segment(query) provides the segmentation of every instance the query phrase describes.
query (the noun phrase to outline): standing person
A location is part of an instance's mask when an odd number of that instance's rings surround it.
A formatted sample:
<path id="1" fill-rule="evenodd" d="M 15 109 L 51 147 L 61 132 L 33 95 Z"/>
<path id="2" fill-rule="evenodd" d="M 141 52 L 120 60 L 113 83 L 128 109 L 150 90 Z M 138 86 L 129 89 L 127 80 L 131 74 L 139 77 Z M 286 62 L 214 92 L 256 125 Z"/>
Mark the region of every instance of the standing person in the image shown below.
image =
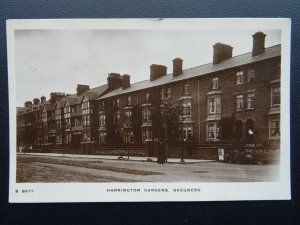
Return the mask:
<path id="1" fill-rule="evenodd" d="M 163 164 L 165 160 L 165 157 L 164 144 L 163 140 L 160 138 L 158 141 L 158 157 L 157 162 L 161 164 Z"/>
<path id="2" fill-rule="evenodd" d="M 248 139 L 249 143 L 253 143 L 254 139 L 253 134 L 254 136 L 254 133 L 252 129 L 248 129 L 248 137 L 249 141 Z"/>

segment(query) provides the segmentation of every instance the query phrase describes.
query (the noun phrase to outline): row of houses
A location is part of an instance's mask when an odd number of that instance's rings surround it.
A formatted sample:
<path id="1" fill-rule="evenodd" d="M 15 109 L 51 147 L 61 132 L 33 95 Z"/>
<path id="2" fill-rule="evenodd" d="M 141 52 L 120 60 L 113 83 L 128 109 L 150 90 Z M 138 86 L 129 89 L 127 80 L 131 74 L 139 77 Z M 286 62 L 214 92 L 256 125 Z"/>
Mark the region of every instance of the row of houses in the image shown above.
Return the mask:
<path id="1" fill-rule="evenodd" d="M 253 48 L 251 52 L 233 57 L 232 53 L 233 47 L 222 43 L 216 43 L 213 47 L 213 58 L 211 63 L 183 70 L 183 59 L 177 57 L 173 61 L 173 73 L 167 73 L 167 67 L 163 65 L 151 64 L 150 69 L 150 78 L 144 81 L 131 84 L 129 74 L 121 75 L 117 73 L 108 74 L 107 83 L 98 87 L 90 89 L 89 85 L 78 84 L 75 94 L 51 93 L 48 100 L 44 97 L 38 98 L 25 102 L 24 107 L 17 107 L 17 146 L 32 146 L 36 148 L 43 145 L 51 144 L 56 148 L 79 149 L 82 142 L 93 142 L 100 148 L 104 146 L 118 146 L 123 145 L 142 146 L 146 143 L 160 137 L 166 138 L 164 128 L 159 121 L 155 121 L 153 115 L 154 109 L 161 107 L 160 103 L 166 99 L 172 99 L 179 103 L 183 110 L 180 122 L 180 131 L 169 128 L 168 139 L 170 143 L 176 143 L 176 139 L 192 139 L 199 144 L 204 143 L 218 144 L 225 140 L 234 143 L 241 141 L 255 143 L 280 143 L 280 82 L 281 46 L 277 45 L 265 48 L 265 34 L 257 31 L 253 36 Z"/>

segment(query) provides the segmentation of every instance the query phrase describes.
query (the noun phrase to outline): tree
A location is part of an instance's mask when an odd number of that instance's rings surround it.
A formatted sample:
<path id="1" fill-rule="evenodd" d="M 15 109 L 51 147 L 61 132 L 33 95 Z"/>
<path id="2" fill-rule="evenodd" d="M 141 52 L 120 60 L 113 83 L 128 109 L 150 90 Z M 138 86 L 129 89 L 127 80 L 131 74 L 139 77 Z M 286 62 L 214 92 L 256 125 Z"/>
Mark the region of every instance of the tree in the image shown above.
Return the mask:
<path id="1" fill-rule="evenodd" d="M 154 137 L 159 138 L 164 138 L 165 140 L 165 145 L 166 153 L 168 156 L 168 149 L 170 141 L 173 143 L 177 141 L 181 136 L 181 134 L 180 129 L 183 117 L 183 110 L 182 105 L 180 101 L 175 101 L 170 97 L 167 97 L 160 101 L 162 102 L 156 102 L 151 109 L 152 120 L 155 128 L 156 128 L 156 131 L 154 131 Z"/>

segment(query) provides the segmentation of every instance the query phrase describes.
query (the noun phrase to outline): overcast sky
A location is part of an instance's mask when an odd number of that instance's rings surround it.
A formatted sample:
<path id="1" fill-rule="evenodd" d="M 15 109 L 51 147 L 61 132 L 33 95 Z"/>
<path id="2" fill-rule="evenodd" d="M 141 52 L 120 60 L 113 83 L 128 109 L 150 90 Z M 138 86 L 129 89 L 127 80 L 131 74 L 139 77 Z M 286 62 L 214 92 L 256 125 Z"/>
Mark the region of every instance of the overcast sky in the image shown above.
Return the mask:
<path id="1" fill-rule="evenodd" d="M 168 66 L 168 73 L 172 73 L 172 59 L 179 57 L 183 59 L 183 69 L 193 67 L 212 62 L 213 52 L 212 46 L 217 42 L 227 43 L 233 47 L 233 56 L 252 51 L 252 35 L 258 30 L 228 30 L 224 31 L 200 30 L 171 30 L 165 31 L 159 30 L 57 30 L 16 30 L 15 35 L 15 43 L 17 106 L 23 106 L 24 102 L 44 95 L 48 99 L 51 92 L 75 93 L 77 84 L 88 84 L 92 88 L 107 83 L 107 74 L 113 72 L 131 75 L 131 83 L 149 79 L 150 71 L 149 66 L 154 63 Z M 279 30 L 262 30 L 266 35 L 266 48 L 281 43 Z"/>

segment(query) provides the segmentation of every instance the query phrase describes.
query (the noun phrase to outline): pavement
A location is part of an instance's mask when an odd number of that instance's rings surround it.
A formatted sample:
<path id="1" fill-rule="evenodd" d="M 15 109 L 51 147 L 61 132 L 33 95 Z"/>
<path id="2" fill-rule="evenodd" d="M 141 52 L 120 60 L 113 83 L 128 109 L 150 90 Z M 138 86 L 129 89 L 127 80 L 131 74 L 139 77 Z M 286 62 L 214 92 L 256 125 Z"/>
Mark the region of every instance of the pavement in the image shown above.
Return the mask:
<path id="1" fill-rule="evenodd" d="M 130 157 L 124 156 L 122 157 L 114 155 L 88 155 L 72 154 L 52 153 L 16 153 L 19 155 L 26 155 L 43 156 L 62 157 L 79 158 L 98 159 L 112 160 L 131 161 L 151 162 L 155 162 L 157 161 L 157 157 L 152 157 L 132 156 L 128 156 Z M 176 163 L 181 164 L 186 163 L 184 164 L 194 163 L 213 162 L 216 160 L 191 159 L 184 159 L 184 163 L 183 161 L 182 163 L 180 158 L 168 158 L 167 163 Z"/>

